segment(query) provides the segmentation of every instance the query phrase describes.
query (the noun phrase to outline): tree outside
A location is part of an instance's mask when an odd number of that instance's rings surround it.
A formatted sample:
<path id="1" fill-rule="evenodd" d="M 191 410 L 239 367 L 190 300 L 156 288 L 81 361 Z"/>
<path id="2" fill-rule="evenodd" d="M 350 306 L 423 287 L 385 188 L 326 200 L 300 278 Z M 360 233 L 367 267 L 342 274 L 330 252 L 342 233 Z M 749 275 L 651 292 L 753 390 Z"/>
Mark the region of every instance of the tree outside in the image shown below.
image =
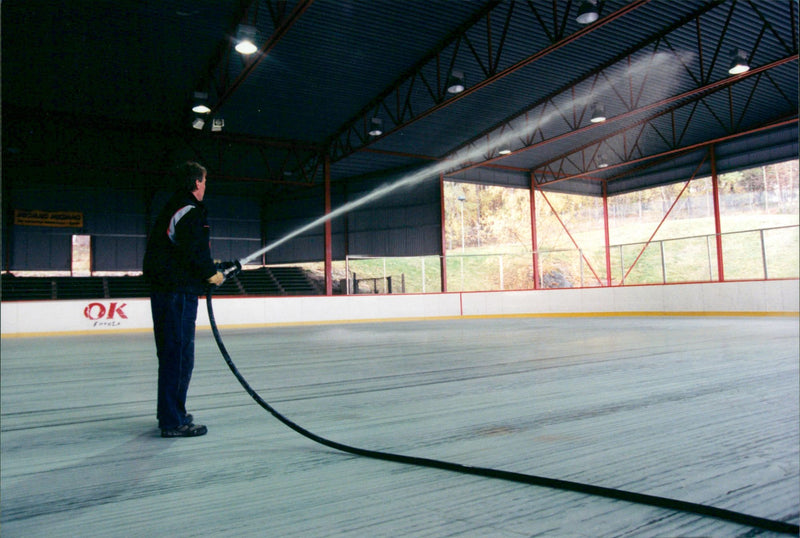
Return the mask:
<path id="1" fill-rule="evenodd" d="M 605 240 L 602 198 L 537 192 L 535 198 L 540 287 L 585 287 L 610 285 L 718 280 L 717 251 L 712 182 L 709 176 L 608 198 L 611 275 L 606 269 Z M 444 192 L 448 291 L 533 288 L 530 192 L 526 189 L 446 182 Z M 798 278 L 798 160 L 718 176 L 725 279 Z"/>
<path id="2" fill-rule="evenodd" d="M 603 202 L 599 197 L 535 192 L 539 288 L 585 287 L 713 281 L 719 280 L 712 180 L 708 176 L 608 198 L 609 252 L 610 268 L 606 267 L 606 238 Z M 534 289 L 530 190 L 465 183 L 444 182 L 446 279 L 448 291 L 472 291 Z M 800 268 L 798 160 L 718 176 L 719 178 L 724 279 L 799 278 Z M 435 293 L 441 291 L 441 260 L 436 256 L 405 258 L 356 258 L 334 262 L 334 293 L 347 293 L 347 279 L 360 279 L 359 293 L 387 293 L 391 278 L 391 293 Z M 313 269 L 321 275 L 321 266 Z"/>

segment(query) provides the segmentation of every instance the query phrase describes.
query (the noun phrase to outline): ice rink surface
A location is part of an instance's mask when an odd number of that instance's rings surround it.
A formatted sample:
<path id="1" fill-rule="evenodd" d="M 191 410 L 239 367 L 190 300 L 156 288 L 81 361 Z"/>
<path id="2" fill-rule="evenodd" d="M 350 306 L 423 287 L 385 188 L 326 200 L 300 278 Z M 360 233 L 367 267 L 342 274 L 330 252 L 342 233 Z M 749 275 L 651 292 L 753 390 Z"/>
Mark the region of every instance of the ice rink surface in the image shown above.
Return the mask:
<path id="1" fill-rule="evenodd" d="M 593 484 L 710 505 L 797 524 L 800 501 L 800 326 L 796 317 L 647 317 L 473 319 L 293 326 L 222 330 L 224 342 L 241 372 L 264 399 L 289 418 L 322 437 L 359 447 Z M 726 521 L 598 497 L 358 457 L 321 446 L 293 432 L 255 404 L 229 372 L 208 330 L 197 332 L 196 367 L 187 403 L 197 422 L 209 426 L 208 436 L 189 439 L 161 439 L 155 423 L 156 356 L 151 333 L 2 339 L 0 529 L 3 537 L 114 536 L 433 536 L 774 536 Z"/>

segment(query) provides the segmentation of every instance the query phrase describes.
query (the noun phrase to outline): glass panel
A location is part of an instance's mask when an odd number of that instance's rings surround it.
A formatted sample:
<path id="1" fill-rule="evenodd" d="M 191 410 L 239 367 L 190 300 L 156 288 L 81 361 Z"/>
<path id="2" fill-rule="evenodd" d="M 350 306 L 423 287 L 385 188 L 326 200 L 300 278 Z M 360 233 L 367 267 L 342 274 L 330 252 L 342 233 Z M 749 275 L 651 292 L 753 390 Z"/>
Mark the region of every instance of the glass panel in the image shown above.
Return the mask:
<path id="1" fill-rule="evenodd" d="M 91 276 L 92 263 L 91 252 L 91 235 L 72 235 L 71 276 Z"/>

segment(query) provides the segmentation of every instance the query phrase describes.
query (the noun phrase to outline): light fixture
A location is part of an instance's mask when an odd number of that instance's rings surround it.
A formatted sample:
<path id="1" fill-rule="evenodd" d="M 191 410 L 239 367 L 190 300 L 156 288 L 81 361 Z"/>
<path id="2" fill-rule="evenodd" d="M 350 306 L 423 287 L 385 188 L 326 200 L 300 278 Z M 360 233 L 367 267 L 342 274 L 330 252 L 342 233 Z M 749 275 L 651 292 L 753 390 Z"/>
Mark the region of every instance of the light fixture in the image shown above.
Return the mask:
<path id="1" fill-rule="evenodd" d="M 747 53 L 740 49 L 733 49 L 731 52 L 731 60 L 730 67 L 728 71 L 730 75 L 735 75 L 747 72 L 750 69 L 747 58 Z"/>
<path id="2" fill-rule="evenodd" d="M 447 92 L 453 94 L 462 93 L 465 89 L 465 77 L 462 71 L 453 70 L 450 74 L 447 81 Z"/>
<path id="3" fill-rule="evenodd" d="M 593 105 L 590 119 L 591 123 L 598 123 L 603 122 L 607 119 L 604 108 L 604 105 L 596 102 Z"/>
<path id="4" fill-rule="evenodd" d="M 211 128 L 212 132 L 220 132 L 223 128 L 225 123 L 223 118 L 214 118 L 212 121 L 212 126 Z"/>
<path id="5" fill-rule="evenodd" d="M 512 153 L 513 152 L 509 149 L 506 148 L 499 151 L 499 155 L 508 155 Z"/>
<path id="6" fill-rule="evenodd" d="M 597 5 L 597 0 L 583 0 L 578 9 L 576 20 L 579 24 L 589 24 L 599 19 L 599 11 Z"/>
<path id="7" fill-rule="evenodd" d="M 598 168 L 602 169 L 608 167 L 609 165 L 606 161 L 605 156 L 603 155 L 599 155 L 597 159 L 598 164 Z"/>
<path id="8" fill-rule="evenodd" d="M 254 26 L 244 24 L 240 24 L 238 27 L 236 41 L 235 50 L 241 54 L 248 55 L 255 53 L 258 49 L 254 42 L 257 34 L 256 29 Z"/>
<path id="9" fill-rule="evenodd" d="M 192 111 L 199 114 L 206 114 L 210 113 L 211 109 L 207 106 L 207 102 L 208 94 L 204 92 L 194 92 L 194 105 Z"/>
<path id="10" fill-rule="evenodd" d="M 382 120 L 376 117 L 372 117 L 370 124 L 370 129 L 368 132 L 369 135 L 375 137 L 379 136 L 383 134 L 382 127 Z"/>
<path id="11" fill-rule="evenodd" d="M 198 130 L 202 130 L 205 124 L 205 121 L 201 118 L 196 116 L 192 122 L 192 126 L 193 128 Z"/>

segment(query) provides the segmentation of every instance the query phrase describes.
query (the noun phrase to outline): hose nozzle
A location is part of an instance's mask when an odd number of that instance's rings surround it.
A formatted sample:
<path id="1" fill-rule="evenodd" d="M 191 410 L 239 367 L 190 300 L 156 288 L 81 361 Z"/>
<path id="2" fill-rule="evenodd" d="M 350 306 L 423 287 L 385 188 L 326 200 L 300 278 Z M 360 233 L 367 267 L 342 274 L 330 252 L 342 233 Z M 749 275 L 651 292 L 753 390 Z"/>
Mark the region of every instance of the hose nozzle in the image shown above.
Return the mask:
<path id="1" fill-rule="evenodd" d="M 226 279 L 239 273 L 242 269 L 242 265 L 239 260 L 234 260 L 232 261 L 221 262 L 217 264 L 217 270 L 223 273 L 223 275 Z"/>

